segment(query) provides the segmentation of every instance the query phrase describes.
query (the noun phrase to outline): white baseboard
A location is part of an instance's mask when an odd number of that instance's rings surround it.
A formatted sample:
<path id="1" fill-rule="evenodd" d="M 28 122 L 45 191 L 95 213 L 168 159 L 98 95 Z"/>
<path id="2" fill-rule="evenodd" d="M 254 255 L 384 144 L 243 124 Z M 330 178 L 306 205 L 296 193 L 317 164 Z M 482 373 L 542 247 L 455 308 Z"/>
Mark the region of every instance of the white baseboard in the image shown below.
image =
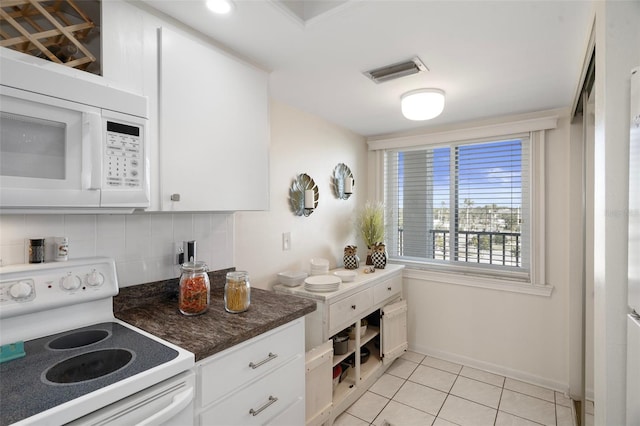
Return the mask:
<path id="1" fill-rule="evenodd" d="M 434 357 L 459 364 L 478 369 L 525 382 L 557 391 L 567 396 L 569 395 L 569 384 L 535 375 L 521 371 L 478 360 L 464 356 L 421 346 L 410 346 L 409 350 L 425 355 Z"/>

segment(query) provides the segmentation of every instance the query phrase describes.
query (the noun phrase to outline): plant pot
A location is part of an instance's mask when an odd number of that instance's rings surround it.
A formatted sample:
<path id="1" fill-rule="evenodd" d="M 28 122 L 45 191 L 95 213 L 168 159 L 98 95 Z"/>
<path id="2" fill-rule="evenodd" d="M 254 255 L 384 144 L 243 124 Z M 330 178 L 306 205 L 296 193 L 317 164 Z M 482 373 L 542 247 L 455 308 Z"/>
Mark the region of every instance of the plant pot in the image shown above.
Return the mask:
<path id="1" fill-rule="evenodd" d="M 375 265 L 373 264 L 372 255 L 372 249 L 369 247 L 368 246 L 366 260 L 365 264 L 368 265 Z"/>

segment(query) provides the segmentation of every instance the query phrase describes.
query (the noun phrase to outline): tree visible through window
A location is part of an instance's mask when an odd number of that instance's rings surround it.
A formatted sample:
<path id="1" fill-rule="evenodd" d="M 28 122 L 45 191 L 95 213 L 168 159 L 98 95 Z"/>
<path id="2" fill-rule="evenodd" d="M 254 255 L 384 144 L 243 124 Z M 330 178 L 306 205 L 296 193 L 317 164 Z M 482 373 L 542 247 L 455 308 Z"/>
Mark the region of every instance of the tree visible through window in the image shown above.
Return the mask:
<path id="1" fill-rule="evenodd" d="M 389 210 L 386 222 L 390 256 L 418 261 L 475 264 L 483 267 L 528 269 L 527 251 L 529 234 L 528 223 L 529 187 L 528 183 L 529 141 L 527 137 L 476 143 L 461 143 L 416 150 L 388 150 L 385 155 L 385 202 Z"/>

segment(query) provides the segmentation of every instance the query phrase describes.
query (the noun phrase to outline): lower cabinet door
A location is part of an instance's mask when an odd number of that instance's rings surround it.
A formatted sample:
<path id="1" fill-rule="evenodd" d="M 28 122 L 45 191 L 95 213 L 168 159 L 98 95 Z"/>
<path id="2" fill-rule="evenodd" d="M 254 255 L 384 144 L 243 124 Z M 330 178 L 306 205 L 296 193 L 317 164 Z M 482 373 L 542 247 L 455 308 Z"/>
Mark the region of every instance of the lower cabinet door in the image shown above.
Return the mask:
<path id="1" fill-rule="evenodd" d="M 258 381 L 250 383 L 207 408 L 200 416 L 200 425 L 206 425 L 247 426 L 268 424 L 299 400 L 304 398 L 305 389 L 304 380 L 296 378 L 304 378 L 304 358 L 301 356 L 295 360 L 280 367 Z M 296 423 L 304 425 L 304 400 L 302 406 L 302 414 Z"/>
<path id="2" fill-rule="evenodd" d="M 408 349 L 407 326 L 407 303 L 405 299 L 398 302 L 387 305 L 382 308 L 381 333 L 381 347 L 383 364 L 387 365 L 400 356 Z"/>

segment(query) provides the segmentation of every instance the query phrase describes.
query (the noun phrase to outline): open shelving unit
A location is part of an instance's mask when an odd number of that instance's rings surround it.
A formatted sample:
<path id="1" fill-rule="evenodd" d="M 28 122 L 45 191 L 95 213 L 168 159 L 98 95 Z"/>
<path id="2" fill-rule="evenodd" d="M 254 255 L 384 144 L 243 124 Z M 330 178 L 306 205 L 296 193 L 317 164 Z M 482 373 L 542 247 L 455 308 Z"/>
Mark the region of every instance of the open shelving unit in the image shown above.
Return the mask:
<path id="1" fill-rule="evenodd" d="M 316 301 L 317 309 L 305 318 L 305 343 L 307 358 L 306 426 L 331 425 L 337 417 L 367 391 L 384 372 L 391 362 L 402 354 L 407 349 L 407 303 L 402 298 L 402 265 L 389 264 L 385 269 L 369 273 L 359 270 L 354 282 L 342 283 L 337 291 L 326 293 L 312 293 L 302 287 L 294 288 L 278 285 L 273 288 L 278 292 L 309 298 Z M 333 355 L 333 337 L 353 327 L 354 338 L 349 340 L 346 354 Z M 348 361 L 351 365 L 343 379 L 333 388 L 333 367 Z M 371 352 L 366 362 L 361 364 L 361 351 L 364 346 Z M 361 334 L 362 319 L 367 319 L 367 329 Z"/>

